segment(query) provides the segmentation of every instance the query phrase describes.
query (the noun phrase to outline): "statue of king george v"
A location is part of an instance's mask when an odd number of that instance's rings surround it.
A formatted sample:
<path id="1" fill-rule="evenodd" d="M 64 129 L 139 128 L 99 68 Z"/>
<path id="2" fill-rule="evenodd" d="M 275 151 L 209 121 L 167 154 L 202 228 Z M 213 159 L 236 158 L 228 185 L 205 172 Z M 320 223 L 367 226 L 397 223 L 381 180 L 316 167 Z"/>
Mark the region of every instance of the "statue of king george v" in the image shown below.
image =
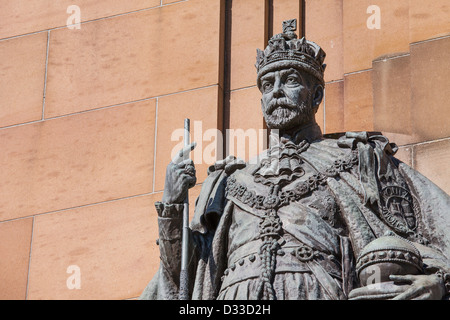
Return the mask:
<path id="1" fill-rule="evenodd" d="M 258 161 L 245 163 L 232 157 L 217 162 L 210 167 L 196 203 L 194 217 L 190 224 L 190 241 L 188 260 L 188 299 L 291 299 L 295 300 L 394 299 L 447 299 L 450 286 L 450 197 L 425 177 L 394 157 L 397 147 L 379 132 L 348 132 L 337 137 L 323 136 L 314 116 L 324 95 L 325 52 L 315 43 L 295 35 L 296 19 L 283 22 L 283 32 L 272 37 L 264 51 L 257 49 L 257 85 L 261 92 L 262 113 L 268 128 L 274 132 L 267 150 L 258 156 Z M 194 164 L 180 155 L 168 164 L 162 201 L 155 204 L 158 213 L 160 260 L 159 269 L 142 294 L 141 299 L 179 299 L 183 203 L 188 191 L 196 182 Z M 193 148 L 193 143 L 179 153 L 186 154 Z"/>

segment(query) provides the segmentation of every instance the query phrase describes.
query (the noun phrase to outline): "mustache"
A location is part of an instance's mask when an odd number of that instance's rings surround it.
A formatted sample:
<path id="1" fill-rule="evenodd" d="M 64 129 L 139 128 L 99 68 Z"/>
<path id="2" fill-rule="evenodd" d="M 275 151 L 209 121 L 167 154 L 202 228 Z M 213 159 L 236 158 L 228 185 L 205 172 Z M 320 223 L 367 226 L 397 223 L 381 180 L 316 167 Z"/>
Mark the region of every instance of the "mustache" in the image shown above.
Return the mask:
<path id="1" fill-rule="evenodd" d="M 271 100 L 268 104 L 267 108 L 267 112 L 268 114 L 272 114 L 275 109 L 279 107 L 281 107 L 289 109 L 296 109 L 298 106 L 299 105 L 286 97 L 283 97 L 279 98 L 275 98 Z"/>

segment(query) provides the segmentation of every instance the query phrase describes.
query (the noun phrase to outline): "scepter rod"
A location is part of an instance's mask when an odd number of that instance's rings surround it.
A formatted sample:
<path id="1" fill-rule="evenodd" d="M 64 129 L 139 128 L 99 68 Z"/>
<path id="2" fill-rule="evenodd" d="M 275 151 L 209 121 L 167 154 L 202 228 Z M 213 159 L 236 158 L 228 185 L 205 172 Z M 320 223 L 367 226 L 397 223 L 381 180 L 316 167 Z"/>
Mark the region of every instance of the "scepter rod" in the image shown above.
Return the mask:
<path id="1" fill-rule="evenodd" d="M 188 272 L 189 244 L 189 198 L 187 193 L 184 201 L 183 214 L 182 244 L 181 270 L 180 275 L 180 285 L 179 300 L 189 300 L 189 276 Z M 190 143 L 190 119 L 186 118 L 184 121 L 184 146 L 187 147 Z M 185 160 L 189 158 L 189 155 L 187 155 Z"/>

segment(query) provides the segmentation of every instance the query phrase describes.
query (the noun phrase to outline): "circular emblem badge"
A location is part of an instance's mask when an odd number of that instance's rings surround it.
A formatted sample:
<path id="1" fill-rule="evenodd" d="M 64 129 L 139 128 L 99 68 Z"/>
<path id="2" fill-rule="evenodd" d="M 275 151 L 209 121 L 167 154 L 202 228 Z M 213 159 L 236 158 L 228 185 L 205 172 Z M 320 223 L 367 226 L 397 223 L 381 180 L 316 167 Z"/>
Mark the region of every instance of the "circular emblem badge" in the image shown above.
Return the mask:
<path id="1" fill-rule="evenodd" d="M 418 215 L 419 207 L 415 199 L 407 189 L 399 186 L 386 186 L 381 191 L 383 219 L 393 228 L 397 231 L 404 233 L 415 230 L 417 225 L 416 215 Z"/>

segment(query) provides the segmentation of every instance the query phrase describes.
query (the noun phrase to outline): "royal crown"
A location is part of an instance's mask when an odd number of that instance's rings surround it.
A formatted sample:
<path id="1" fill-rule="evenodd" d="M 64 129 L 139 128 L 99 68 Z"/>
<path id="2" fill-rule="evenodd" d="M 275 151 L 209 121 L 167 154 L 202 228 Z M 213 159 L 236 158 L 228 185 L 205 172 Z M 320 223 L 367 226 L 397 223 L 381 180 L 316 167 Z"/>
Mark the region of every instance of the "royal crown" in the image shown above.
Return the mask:
<path id="1" fill-rule="evenodd" d="M 274 36 L 268 41 L 268 45 L 264 51 L 257 49 L 257 56 L 256 65 L 258 77 L 258 87 L 260 84 L 259 78 L 266 73 L 280 68 L 289 67 L 299 68 L 313 75 L 323 84 L 324 82 L 324 73 L 326 65 L 323 63 L 326 55 L 324 51 L 315 43 L 304 38 L 298 39 L 295 32 L 297 28 L 297 19 L 283 21 L 283 32 Z"/>

